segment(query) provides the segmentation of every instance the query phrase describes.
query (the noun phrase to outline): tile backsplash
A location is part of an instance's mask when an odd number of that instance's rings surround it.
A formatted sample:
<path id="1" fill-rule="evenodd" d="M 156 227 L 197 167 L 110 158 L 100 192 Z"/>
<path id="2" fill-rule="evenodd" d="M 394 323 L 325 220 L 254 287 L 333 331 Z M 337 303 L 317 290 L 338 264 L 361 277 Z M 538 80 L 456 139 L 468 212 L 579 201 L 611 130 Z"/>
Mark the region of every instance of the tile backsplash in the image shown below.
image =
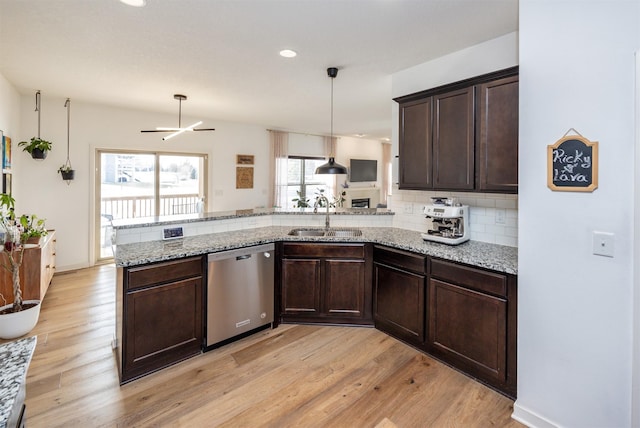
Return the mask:
<path id="1" fill-rule="evenodd" d="M 388 208 L 395 212 L 392 226 L 424 232 L 430 228 L 430 221 L 426 219 L 423 210 L 425 205 L 431 203 L 431 197 L 450 197 L 455 198 L 457 202 L 470 207 L 470 223 L 471 239 L 473 240 L 517 247 L 518 195 L 504 194 L 472 193 L 454 192 L 400 190 L 394 185 L 393 194 L 388 197 Z"/>

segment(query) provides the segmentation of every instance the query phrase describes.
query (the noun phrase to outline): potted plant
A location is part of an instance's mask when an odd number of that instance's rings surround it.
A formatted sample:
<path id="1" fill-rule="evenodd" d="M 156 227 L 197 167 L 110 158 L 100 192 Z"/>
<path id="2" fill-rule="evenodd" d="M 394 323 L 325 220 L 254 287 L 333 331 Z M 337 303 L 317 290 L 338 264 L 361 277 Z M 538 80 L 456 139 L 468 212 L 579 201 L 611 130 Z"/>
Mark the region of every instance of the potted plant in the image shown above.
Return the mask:
<path id="1" fill-rule="evenodd" d="M 45 227 L 45 219 L 38 218 L 35 214 L 29 215 L 22 214 L 19 219 L 18 223 L 20 227 L 20 241 L 25 244 L 38 244 L 41 238 L 47 235 L 47 231 Z"/>
<path id="2" fill-rule="evenodd" d="M 0 309 L 0 339 L 12 339 L 25 335 L 34 328 L 37 323 L 40 312 L 40 300 L 23 301 L 20 283 L 20 269 L 23 260 L 26 236 L 22 224 L 22 218 L 25 217 L 28 225 L 30 217 L 36 229 L 40 228 L 44 229 L 44 222 L 34 216 L 21 216 L 19 223 L 15 222 L 14 207 L 15 200 L 10 195 L 2 194 L 0 198 L 0 222 L 5 234 L 3 252 L 0 256 L 0 263 L 3 269 L 11 274 L 13 297 L 13 303 L 7 304 L 4 296 L 0 293 L 0 297 L 4 304 Z"/>
<path id="3" fill-rule="evenodd" d="M 58 170 L 58 171 L 61 175 L 63 180 L 69 181 L 74 179 L 75 170 L 73 170 L 70 164 L 63 164 Z"/>
<path id="4" fill-rule="evenodd" d="M 297 198 L 292 199 L 292 202 L 295 202 L 295 207 L 298 208 L 305 208 L 310 207 L 309 203 L 309 199 L 305 198 L 303 198 L 301 193 L 298 189 L 296 192 L 298 196 Z"/>
<path id="5" fill-rule="evenodd" d="M 23 151 L 30 153 L 33 159 L 45 159 L 47 155 L 48 151 L 50 151 L 52 147 L 52 143 L 43 139 L 39 137 L 34 137 L 29 141 L 23 141 L 17 144 L 18 146 L 23 148 Z"/>

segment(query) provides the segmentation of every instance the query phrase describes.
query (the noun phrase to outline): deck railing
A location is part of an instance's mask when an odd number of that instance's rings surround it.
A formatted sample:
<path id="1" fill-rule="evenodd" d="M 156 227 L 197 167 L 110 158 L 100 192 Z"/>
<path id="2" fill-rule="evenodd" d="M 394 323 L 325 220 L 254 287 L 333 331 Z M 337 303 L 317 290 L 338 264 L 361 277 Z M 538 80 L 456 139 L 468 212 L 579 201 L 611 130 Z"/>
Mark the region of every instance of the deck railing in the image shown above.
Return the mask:
<path id="1" fill-rule="evenodd" d="M 154 200 L 153 196 L 110 197 L 105 197 L 101 199 L 101 215 L 109 220 L 114 219 L 123 219 L 154 216 L 157 215 L 164 216 L 168 215 L 198 213 L 198 203 L 200 199 L 198 194 L 175 194 L 173 195 L 164 195 L 160 196 L 160 212 L 155 214 Z"/>

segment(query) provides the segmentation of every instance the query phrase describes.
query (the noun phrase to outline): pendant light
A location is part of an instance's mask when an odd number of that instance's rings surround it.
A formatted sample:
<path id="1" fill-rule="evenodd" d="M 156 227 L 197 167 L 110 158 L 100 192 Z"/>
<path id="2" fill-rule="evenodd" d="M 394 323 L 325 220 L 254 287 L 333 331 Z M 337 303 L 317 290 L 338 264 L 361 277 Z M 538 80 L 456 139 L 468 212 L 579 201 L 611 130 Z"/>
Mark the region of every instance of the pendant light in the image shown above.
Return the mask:
<path id="1" fill-rule="evenodd" d="M 347 168 L 335 162 L 334 154 L 331 152 L 328 162 L 320 166 L 315 170 L 315 174 L 347 174 Z M 337 76 L 338 72 L 338 68 L 332 67 L 327 69 L 327 73 L 331 80 L 331 119 L 330 126 L 331 134 L 330 132 L 331 143 L 333 146 L 333 80 Z"/>

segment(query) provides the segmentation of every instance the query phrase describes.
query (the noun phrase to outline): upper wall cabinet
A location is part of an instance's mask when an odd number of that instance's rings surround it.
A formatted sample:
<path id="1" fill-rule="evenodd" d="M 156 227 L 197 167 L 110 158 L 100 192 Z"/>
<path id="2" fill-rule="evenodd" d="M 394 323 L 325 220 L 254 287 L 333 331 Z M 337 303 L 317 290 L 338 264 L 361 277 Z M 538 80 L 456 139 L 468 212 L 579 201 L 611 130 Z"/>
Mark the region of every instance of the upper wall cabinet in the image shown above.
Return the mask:
<path id="1" fill-rule="evenodd" d="M 518 68 L 515 67 L 394 99 L 399 103 L 399 189 L 472 191 L 517 193 L 518 109 Z"/>
<path id="2" fill-rule="evenodd" d="M 518 76 L 513 76 L 478 85 L 479 94 L 477 106 L 478 114 L 477 134 L 478 140 L 476 178 L 477 187 L 479 191 L 517 193 L 518 185 L 518 97 L 519 93 L 518 84 Z"/>

